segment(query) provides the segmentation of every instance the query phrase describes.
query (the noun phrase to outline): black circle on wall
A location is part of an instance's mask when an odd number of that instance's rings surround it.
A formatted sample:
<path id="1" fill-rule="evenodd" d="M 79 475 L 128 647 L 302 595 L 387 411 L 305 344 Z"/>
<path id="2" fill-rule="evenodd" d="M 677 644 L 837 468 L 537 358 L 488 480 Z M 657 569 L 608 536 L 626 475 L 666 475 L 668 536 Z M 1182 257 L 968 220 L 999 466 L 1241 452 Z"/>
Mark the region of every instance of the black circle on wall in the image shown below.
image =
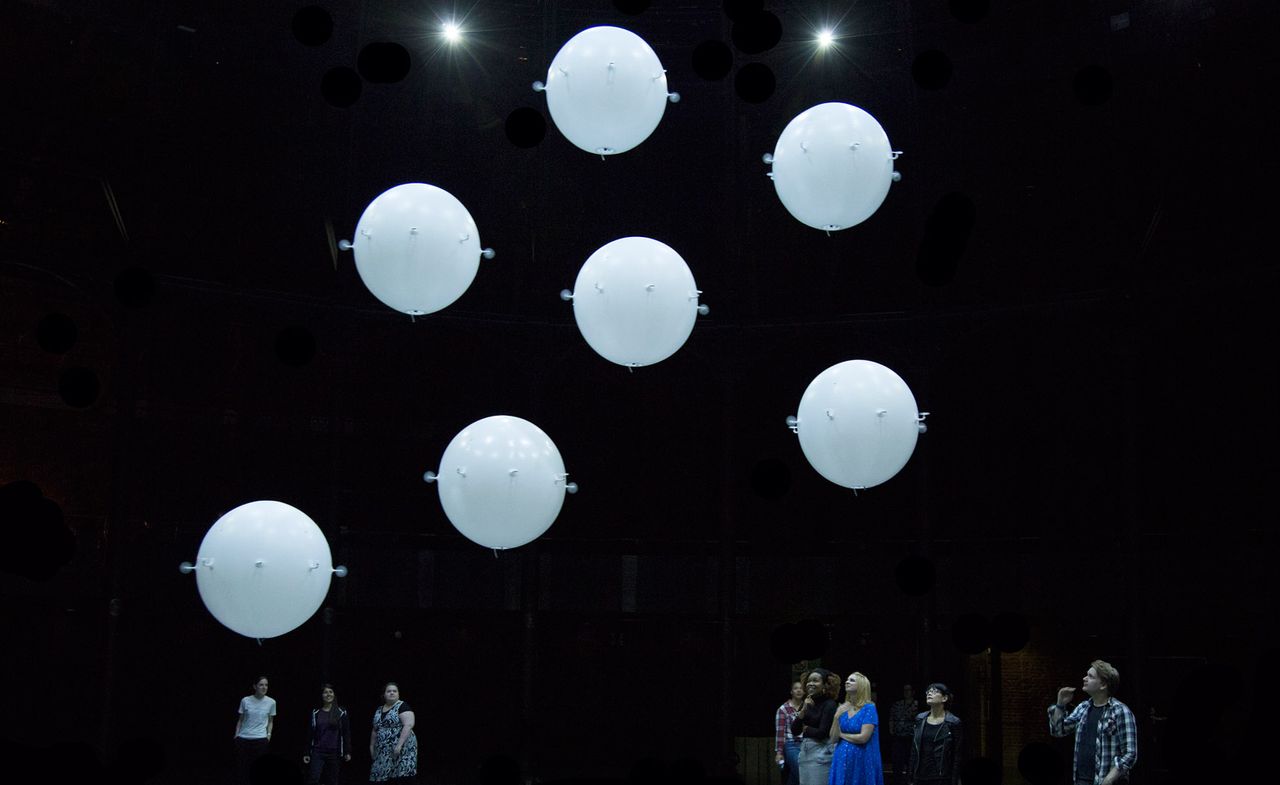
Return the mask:
<path id="1" fill-rule="evenodd" d="M 320 46 L 330 40 L 334 27 L 333 18 L 327 10 L 319 6 L 307 6 L 298 10 L 295 14 L 292 21 L 292 30 L 296 40 L 307 46 Z"/>
<path id="2" fill-rule="evenodd" d="M 990 646 L 991 631 L 989 622 L 985 617 L 977 614 L 964 614 L 955 618 L 951 626 L 951 635 L 953 643 L 960 652 L 971 655 L 981 653 Z"/>
<path id="3" fill-rule="evenodd" d="M 362 48 L 357 59 L 357 67 L 361 76 L 368 82 L 389 84 L 401 81 L 408 75 L 411 65 L 409 53 L 402 44 L 392 42 L 371 42 Z"/>
<path id="4" fill-rule="evenodd" d="M 1023 747 L 1019 754 L 1017 763 L 1018 771 L 1032 785 L 1047 785 L 1058 781 L 1064 770 L 1064 764 L 1061 756 L 1056 749 L 1046 742 L 1033 742 Z"/>
<path id="5" fill-rule="evenodd" d="M 93 404 L 97 399 L 100 393 L 100 383 L 96 372 L 92 369 L 80 367 L 71 367 L 63 370 L 59 376 L 58 387 L 61 398 L 67 405 L 76 408 L 85 408 Z"/>
<path id="6" fill-rule="evenodd" d="M 358 73 L 349 67 L 342 66 L 333 68 L 324 74 L 321 81 L 321 92 L 326 101 L 331 105 L 338 108 L 350 107 L 359 99 L 363 87 L 363 83 Z"/>
<path id="7" fill-rule="evenodd" d="M 1005 612 L 996 615 L 991 622 L 991 645 L 1003 652 L 1012 653 L 1022 650 L 1029 643 L 1030 635 L 1030 625 L 1028 619 L 1020 613 Z"/>
<path id="8" fill-rule="evenodd" d="M 921 89 L 930 90 L 939 90 L 948 84 L 952 75 L 953 69 L 952 63 L 945 53 L 938 50 L 929 50 L 919 53 L 913 62 L 912 69 L 912 78 Z"/>
<path id="9" fill-rule="evenodd" d="M 718 40 L 706 40 L 697 45 L 694 49 L 692 55 L 692 63 L 695 73 L 701 78 L 711 81 L 718 81 L 727 76 L 732 67 L 733 59 L 732 51 L 729 46 Z"/>
<path id="10" fill-rule="evenodd" d="M 731 30 L 731 39 L 735 47 L 745 54 L 753 55 L 765 52 L 778 44 L 782 36 L 782 26 L 778 17 L 766 10 L 747 15 L 743 15 L 733 22 Z"/>
<path id="11" fill-rule="evenodd" d="M 959 779 L 966 785 L 1000 785 L 1002 778 L 1002 766 L 993 759 L 988 757 L 979 757 L 966 760 L 959 766 Z"/>
<path id="12" fill-rule="evenodd" d="M 508 116 L 505 123 L 505 131 L 508 139 L 516 146 L 522 148 L 532 148 L 541 143 L 546 133 L 546 122 L 541 112 L 528 106 L 514 109 Z"/>
<path id="13" fill-rule="evenodd" d="M 776 81 L 772 70 L 766 65 L 759 63 L 750 63 L 740 68 L 735 77 L 735 91 L 741 99 L 750 103 L 763 103 L 772 95 L 776 87 Z"/>
<path id="14" fill-rule="evenodd" d="M 723 5 L 723 9 L 726 16 L 731 20 L 735 21 L 743 17 L 762 11 L 764 6 L 764 0 L 724 0 Z"/>
<path id="15" fill-rule="evenodd" d="M 37 342 L 44 351 L 53 354 L 66 354 L 75 344 L 78 336 L 78 332 L 75 322 L 63 313 L 48 313 L 38 323 L 36 332 Z"/>
<path id="16" fill-rule="evenodd" d="M 794 661 L 819 659 L 825 655 L 830 645 L 830 632 L 824 624 L 814 619 L 805 619 L 796 623 L 795 627 L 796 641 L 796 653 L 800 656 Z"/>

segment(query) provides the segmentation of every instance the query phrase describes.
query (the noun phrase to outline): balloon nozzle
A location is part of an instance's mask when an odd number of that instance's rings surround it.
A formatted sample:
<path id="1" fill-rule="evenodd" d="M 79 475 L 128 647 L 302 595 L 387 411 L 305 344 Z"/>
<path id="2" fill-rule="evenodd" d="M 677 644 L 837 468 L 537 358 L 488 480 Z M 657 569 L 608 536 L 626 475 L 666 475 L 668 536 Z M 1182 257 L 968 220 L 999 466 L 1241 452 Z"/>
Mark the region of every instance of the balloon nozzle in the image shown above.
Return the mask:
<path id="1" fill-rule="evenodd" d="M 348 574 L 348 568 L 344 565 L 339 565 L 333 569 L 333 574 L 337 577 L 341 578 L 345 578 Z"/>
<path id="2" fill-rule="evenodd" d="M 179 566 L 179 570 L 184 574 L 189 574 L 195 571 L 196 569 L 195 565 L 188 561 L 183 561 Z"/>
<path id="3" fill-rule="evenodd" d="M 544 82 L 540 80 L 532 82 L 532 89 L 536 92 L 542 92 L 546 90 L 546 86 Z"/>
<path id="4" fill-rule="evenodd" d="M 337 241 L 337 246 L 340 250 L 344 251 L 348 251 L 352 249 L 353 245 L 351 241 L 345 239 Z"/>
<path id="5" fill-rule="evenodd" d="M 792 414 L 791 416 L 787 416 L 785 422 L 788 428 L 794 433 L 798 433 L 798 418 Z"/>
<path id="6" fill-rule="evenodd" d="M 437 480 L 438 476 L 436 472 L 428 470 L 423 475 L 423 480 L 427 483 L 433 483 Z"/>
<path id="7" fill-rule="evenodd" d="M 572 291 L 566 288 L 567 289 L 562 289 L 559 296 L 563 301 L 568 302 L 572 301 L 574 296 Z"/>
<path id="8" fill-rule="evenodd" d="M 493 259 L 496 254 L 495 250 L 492 248 L 484 248 L 481 254 L 484 259 L 489 260 Z"/>

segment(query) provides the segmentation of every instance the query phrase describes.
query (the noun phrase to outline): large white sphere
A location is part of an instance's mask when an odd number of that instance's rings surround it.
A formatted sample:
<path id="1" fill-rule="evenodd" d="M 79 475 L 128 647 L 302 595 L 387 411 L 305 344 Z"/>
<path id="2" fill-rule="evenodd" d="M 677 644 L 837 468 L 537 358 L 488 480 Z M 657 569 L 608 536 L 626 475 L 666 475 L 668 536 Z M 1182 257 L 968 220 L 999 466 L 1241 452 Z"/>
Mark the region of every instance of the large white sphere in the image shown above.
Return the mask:
<path id="1" fill-rule="evenodd" d="M 207 532 L 200 546 L 196 563 L 197 588 L 204 604 L 219 622 L 239 634 L 254 638 L 267 638 L 282 635 L 305 623 L 321 605 L 329 589 L 333 569 L 330 548 L 320 528 L 303 512 L 283 502 L 262 500 L 238 506 L 220 517 Z"/>
<path id="2" fill-rule="evenodd" d="M 498 415 L 474 422 L 454 437 L 443 453 L 437 483 L 444 512 L 456 529 L 473 542 L 493 549 L 514 548 L 534 540 L 549 528 L 560 511 L 566 490 L 566 473 L 561 455 L 552 440 L 537 426 L 519 417 Z"/>
<path id="3" fill-rule="evenodd" d="M 667 82 L 662 64 L 650 46 L 633 32 L 610 26 L 599 26 L 580 31 L 561 48 L 550 65 L 545 86 L 549 112 L 557 128 L 574 145 L 589 152 L 604 155 L 621 153 L 636 147 L 654 131 L 662 117 L 668 100 Z"/>
<path id="4" fill-rule="evenodd" d="M 867 360 L 850 360 L 832 366 L 816 376 L 803 394 L 797 414 L 796 428 L 802 449 L 809 462 L 823 477 L 841 486 L 857 489 L 875 486 L 893 477 L 908 461 L 914 449 L 920 429 L 920 415 L 912 392 L 900 376 L 885 366 Z"/>
<path id="5" fill-rule="evenodd" d="M 689 267 L 678 253 L 662 242 L 647 237 L 627 237 L 610 242 L 593 253 L 581 267 L 575 283 L 573 305 L 576 322 L 587 343 L 599 354 L 614 363 L 634 367 L 654 364 L 674 354 L 685 342 L 691 333 L 698 310 L 698 290 Z"/>
<path id="6" fill-rule="evenodd" d="M 844 103 L 824 103 L 806 110 L 791 120 L 780 136 L 772 156 L 772 179 L 784 207 L 797 219 L 810 227 L 829 231 L 844 229 L 862 222 L 872 215 L 886 198 L 893 177 L 893 155 L 887 135 L 876 119 L 860 108 Z"/>
<path id="7" fill-rule="evenodd" d="M 481 255 L 480 242 L 475 222 L 462 203 L 448 192 L 430 184 L 410 183 L 396 186 L 382 193 L 369 204 L 360 218 L 352 246 L 359 275 L 372 294 L 389 307 L 413 316 L 431 313 L 447 307 L 464 293 L 475 277 Z"/>

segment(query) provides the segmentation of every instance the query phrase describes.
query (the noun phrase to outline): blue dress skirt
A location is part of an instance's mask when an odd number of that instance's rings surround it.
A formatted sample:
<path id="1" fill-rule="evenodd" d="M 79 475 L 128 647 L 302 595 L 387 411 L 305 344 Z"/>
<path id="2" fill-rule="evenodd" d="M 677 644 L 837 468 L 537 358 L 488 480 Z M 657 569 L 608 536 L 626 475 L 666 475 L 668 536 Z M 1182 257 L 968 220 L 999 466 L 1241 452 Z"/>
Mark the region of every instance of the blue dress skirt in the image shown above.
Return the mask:
<path id="1" fill-rule="evenodd" d="M 851 734 L 860 732 L 863 725 L 870 724 L 875 727 L 870 738 L 866 744 L 856 744 L 840 738 L 833 756 L 830 773 L 829 785 L 884 785 L 878 730 L 878 714 L 874 704 L 868 703 L 851 716 L 846 710 L 839 715 L 840 732 Z"/>

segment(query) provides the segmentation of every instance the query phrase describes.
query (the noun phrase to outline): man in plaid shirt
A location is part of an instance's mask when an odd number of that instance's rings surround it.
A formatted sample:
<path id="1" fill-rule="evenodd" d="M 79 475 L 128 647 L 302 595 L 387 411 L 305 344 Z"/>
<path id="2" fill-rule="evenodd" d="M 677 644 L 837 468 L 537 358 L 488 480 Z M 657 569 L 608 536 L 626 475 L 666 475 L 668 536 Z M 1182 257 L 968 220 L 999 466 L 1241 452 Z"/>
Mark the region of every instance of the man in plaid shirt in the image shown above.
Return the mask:
<path id="1" fill-rule="evenodd" d="M 1048 708 L 1049 728 L 1051 735 L 1061 737 L 1075 730 L 1073 780 L 1076 785 L 1110 785 L 1128 777 L 1137 759 L 1137 734 L 1135 717 L 1129 708 L 1111 695 L 1119 686 L 1119 672 L 1106 661 L 1094 660 L 1084 677 L 1082 687 L 1089 700 L 1083 701 L 1068 713 L 1066 709 L 1076 687 L 1064 687 L 1059 690 L 1056 703 Z"/>

